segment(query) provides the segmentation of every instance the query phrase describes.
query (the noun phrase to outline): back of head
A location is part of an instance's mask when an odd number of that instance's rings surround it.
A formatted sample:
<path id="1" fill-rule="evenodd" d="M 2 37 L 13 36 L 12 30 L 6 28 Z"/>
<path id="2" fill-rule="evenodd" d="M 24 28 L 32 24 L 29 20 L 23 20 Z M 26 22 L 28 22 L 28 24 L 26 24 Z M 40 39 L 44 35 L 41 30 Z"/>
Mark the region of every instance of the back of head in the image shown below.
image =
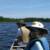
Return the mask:
<path id="1" fill-rule="evenodd" d="M 46 28 L 44 28 L 44 24 L 42 22 L 34 21 L 34 22 L 32 22 L 32 25 L 27 27 L 32 32 L 33 32 L 31 33 L 33 35 L 36 32 L 37 35 L 42 36 L 48 34 L 48 30 Z M 32 33 L 33 33 L 33 34 Z"/>
<path id="2" fill-rule="evenodd" d="M 48 30 L 45 28 L 43 27 L 45 27 L 43 23 L 41 22 L 36 21 L 31 24 L 33 24 L 32 27 L 34 27 L 38 29 L 41 35 L 44 35 L 48 33 Z"/>

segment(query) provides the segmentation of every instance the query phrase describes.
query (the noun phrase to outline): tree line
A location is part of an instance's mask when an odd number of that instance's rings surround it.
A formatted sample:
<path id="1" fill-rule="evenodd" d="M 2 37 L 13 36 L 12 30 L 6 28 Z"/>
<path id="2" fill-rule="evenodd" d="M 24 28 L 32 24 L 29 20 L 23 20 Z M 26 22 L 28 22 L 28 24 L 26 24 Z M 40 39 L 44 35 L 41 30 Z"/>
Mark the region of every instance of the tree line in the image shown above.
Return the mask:
<path id="1" fill-rule="evenodd" d="M 50 18 L 23 18 L 19 19 L 15 18 L 5 18 L 1 16 L 0 17 L 0 22 L 20 22 L 22 19 L 24 22 L 28 22 L 37 21 L 46 22 L 50 22 Z"/>

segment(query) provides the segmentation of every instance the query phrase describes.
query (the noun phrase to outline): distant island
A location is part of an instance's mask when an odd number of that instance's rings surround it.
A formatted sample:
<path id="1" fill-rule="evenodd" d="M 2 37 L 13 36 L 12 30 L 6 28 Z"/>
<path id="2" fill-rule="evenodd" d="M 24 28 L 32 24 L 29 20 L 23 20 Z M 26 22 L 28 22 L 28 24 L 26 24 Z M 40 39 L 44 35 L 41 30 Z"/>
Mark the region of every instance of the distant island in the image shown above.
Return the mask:
<path id="1" fill-rule="evenodd" d="M 25 22 L 30 22 L 37 21 L 46 22 L 50 22 L 50 18 L 23 18 L 19 19 L 15 18 L 5 18 L 2 16 L 0 16 L 0 22 L 20 22 L 22 20 Z"/>

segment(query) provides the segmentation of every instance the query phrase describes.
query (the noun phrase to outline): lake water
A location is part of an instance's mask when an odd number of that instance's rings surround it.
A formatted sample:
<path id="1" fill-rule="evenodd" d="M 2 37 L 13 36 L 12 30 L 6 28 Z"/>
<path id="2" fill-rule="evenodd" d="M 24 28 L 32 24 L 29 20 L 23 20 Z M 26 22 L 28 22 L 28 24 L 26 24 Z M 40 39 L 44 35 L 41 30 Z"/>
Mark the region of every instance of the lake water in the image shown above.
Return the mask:
<path id="1" fill-rule="evenodd" d="M 17 27 L 15 23 L 9 23 L 3 22 L 5 23 L 0 23 L 0 50 L 9 50 L 11 45 L 12 45 L 12 44 L 14 40 L 17 36 L 17 30 L 18 32 Z M 48 36 L 47 36 L 49 44 L 50 44 L 50 23 L 49 22 L 47 23 L 44 22 L 45 28 L 49 29 L 48 30 Z"/>

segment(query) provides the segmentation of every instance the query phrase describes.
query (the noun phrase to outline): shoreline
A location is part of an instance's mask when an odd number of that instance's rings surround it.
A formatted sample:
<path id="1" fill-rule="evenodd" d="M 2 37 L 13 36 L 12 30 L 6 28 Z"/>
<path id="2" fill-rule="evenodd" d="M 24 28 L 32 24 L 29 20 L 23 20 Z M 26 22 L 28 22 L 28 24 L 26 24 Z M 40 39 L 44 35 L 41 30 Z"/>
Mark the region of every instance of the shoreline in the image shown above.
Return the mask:
<path id="1" fill-rule="evenodd" d="M 50 22 L 50 18 L 20 18 L 22 19 L 18 18 L 20 19 L 15 18 L 17 19 L 13 18 L 8 18 L 0 17 L 0 22 L 20 22 L 22 20 L 25 22 L 31 22 L 35 21 L 46 22 Z"/>

